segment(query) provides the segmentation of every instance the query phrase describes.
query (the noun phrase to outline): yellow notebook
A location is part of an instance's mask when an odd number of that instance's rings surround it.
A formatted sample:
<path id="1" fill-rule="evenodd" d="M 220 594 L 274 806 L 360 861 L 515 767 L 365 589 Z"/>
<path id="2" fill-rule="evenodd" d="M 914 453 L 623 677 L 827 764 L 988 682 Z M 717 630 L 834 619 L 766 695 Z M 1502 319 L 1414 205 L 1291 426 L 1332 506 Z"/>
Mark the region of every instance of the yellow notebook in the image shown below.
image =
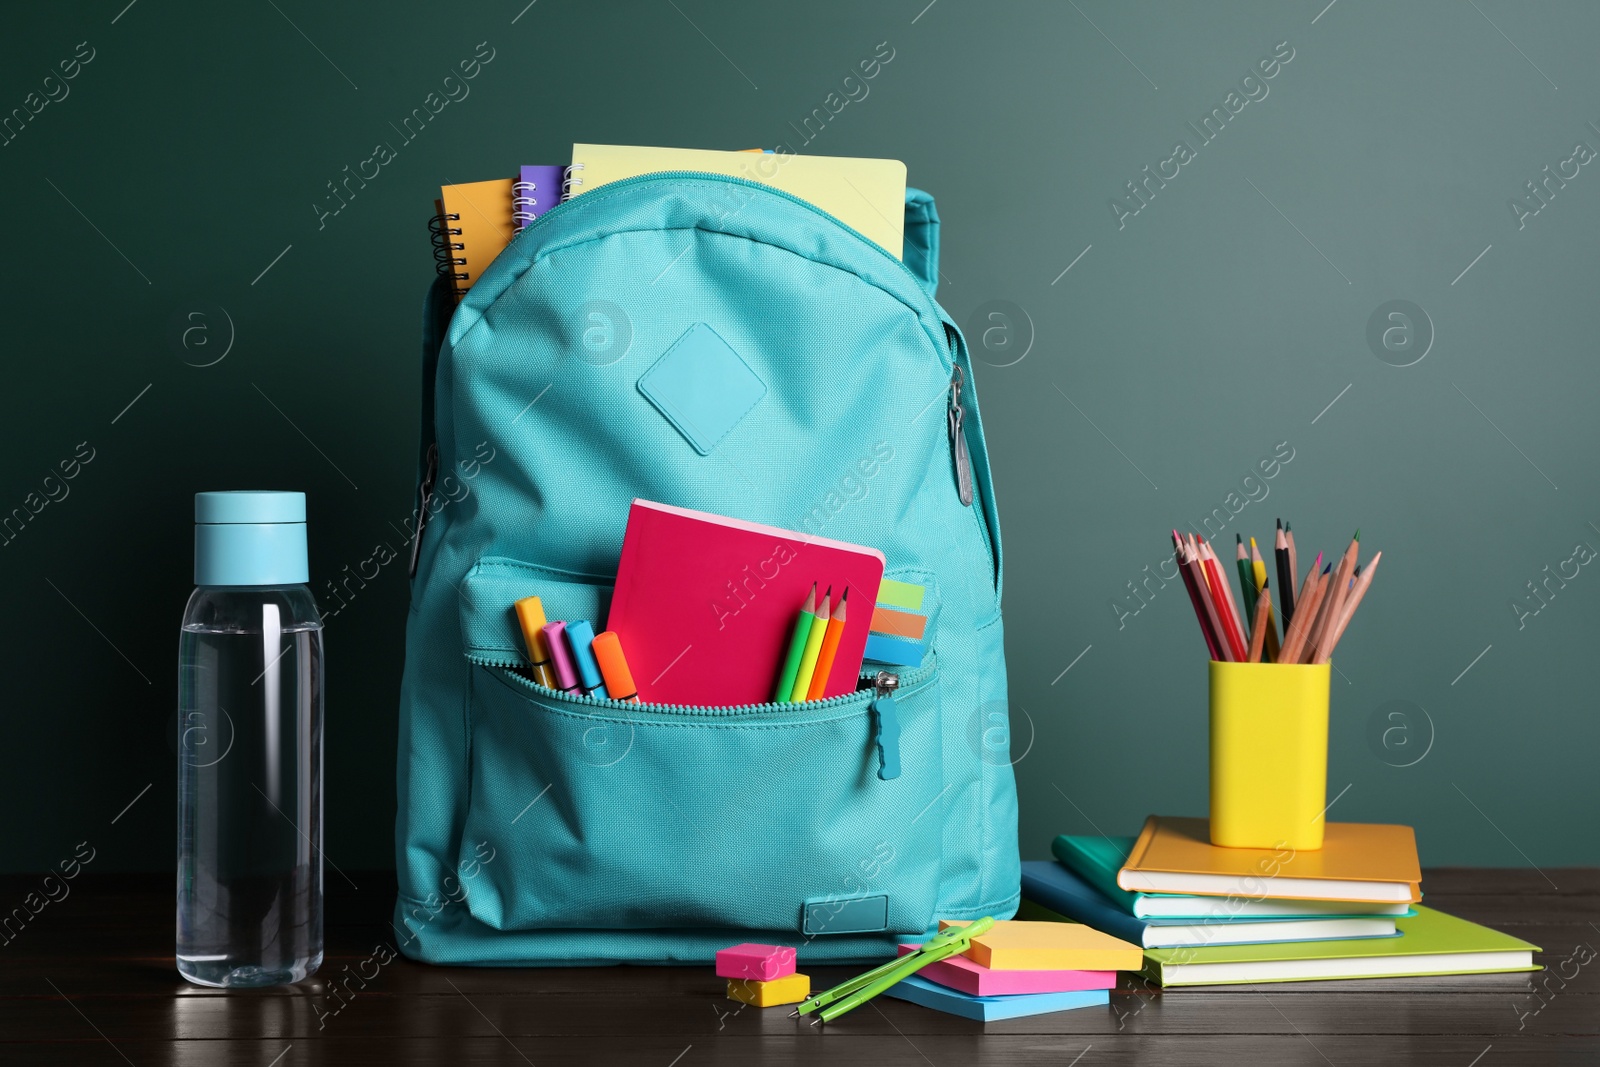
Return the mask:
<path id="1" fill-rule="evenodd" d="M 906 166 L 898 160 L 629 146 L 574 144 L 570 190 L 575 197 L 611 182 L 648 173 L 685 170 L 745 178 L 788 192 L 833 216 L 902 259 Z"/>
<path id="2" fill-rule="evenodd" d="M 1420 898 L 1421 875 L 1414 832 L 1409 826 L 1383 824 L 1327 823 L 1321 850 L 1228 848 L 1210 844 L 1208 819 L 1150 816 L 1116 881 L 1126 891 L 1207 895 L 1236 895 L 1252 899 L 1313 899 L 1415 904 Z"/>
<path id="3" fill-rule="evenodd" d="M 512 179 L 508 179 L 442 186 L 442 200 L 453 262 L 453 275 L 458 299 L 469 289 L 510 241 L 514 232 Z"/>
<path id="4" fill-rule="evenodd" d="M 977 964 L 995 970 L 1140 970 L 1144 961 L 1143 949 L 1082 924 L 1070 922 L 1004 920 L 996 922 L 988 931 L 971 939 L 970 947 L 962 954 Z M 940 930 L 967 925 L 966 921 L 940 920 Z"/>

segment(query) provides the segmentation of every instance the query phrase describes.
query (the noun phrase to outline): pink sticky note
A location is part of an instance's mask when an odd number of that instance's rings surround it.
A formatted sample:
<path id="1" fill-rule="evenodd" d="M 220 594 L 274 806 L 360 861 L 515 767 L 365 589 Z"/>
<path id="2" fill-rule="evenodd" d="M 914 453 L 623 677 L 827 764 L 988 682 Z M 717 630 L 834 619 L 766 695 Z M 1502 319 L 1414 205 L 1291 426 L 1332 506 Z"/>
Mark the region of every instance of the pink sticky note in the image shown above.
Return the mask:
<path id="1" fill-rule="evenodd" d="M 792 947 L 750 943 L 745 943 L 718 951 L 715 956 L 717 975 L 724 978 L 769 981 L 796 973 L 796 950 Z"/>
<path id="2" fill-rule="evenodd" d="M 925 966 L 916 973 L 929 981 L 976 996 L 987 996 L 1111 989 L 1116 986 L 1116 971 L 1064 970 L 1011 971 L 992 970 L 958 954 Z M 900 944 L 899 955 L 906 955 L 921 947 L 915 944 Z"/>

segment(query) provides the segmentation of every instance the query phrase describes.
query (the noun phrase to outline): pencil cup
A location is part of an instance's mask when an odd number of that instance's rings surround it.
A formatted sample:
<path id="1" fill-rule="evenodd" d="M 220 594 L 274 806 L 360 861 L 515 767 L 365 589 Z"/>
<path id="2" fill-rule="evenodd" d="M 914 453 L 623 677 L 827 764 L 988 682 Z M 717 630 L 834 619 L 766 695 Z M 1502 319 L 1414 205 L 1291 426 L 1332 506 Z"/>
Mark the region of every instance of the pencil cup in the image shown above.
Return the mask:
<path id="1" fill-rule="evenodd" d="M 1210 723 L 1210 838 L 1214 846 L 1311 851 L 1322 848 L 1325 820 L 1330 678 L 1330 663 L 1308 665 L 1211 661 L 1209 677 Z"/>

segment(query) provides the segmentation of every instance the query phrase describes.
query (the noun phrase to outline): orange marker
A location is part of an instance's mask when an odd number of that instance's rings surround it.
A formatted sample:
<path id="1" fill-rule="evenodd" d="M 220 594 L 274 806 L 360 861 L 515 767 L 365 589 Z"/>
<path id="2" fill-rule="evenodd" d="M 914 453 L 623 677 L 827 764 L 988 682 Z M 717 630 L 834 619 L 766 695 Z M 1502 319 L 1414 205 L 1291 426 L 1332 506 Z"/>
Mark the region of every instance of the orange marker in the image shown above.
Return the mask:
<path id="1" fill-rule="evenodd" d="M 542 628 L 548 622 L 539 596 L 530 596 L 517 601 L 514 606 L 522 630 L 529 659 L 535 679 L 540 684 L 552 689 L 558 688 L 551 664 L 551 654 L 547 638 Z"/>
<path id="2" fill-rule="evenodd" d="M 607 691 L 613 700 L 639 702 L 637 688 L 622 650 L 620 639 L 616 633 L 608 630 L 595 635 L 590 647 L 598 663 Z"/>
<path id="3" fill-rule="evenodd" d="M 837 651 L 846 623 L 846 600 L 848 592 L 847 588 L 842 594 L 828 622 L 810 685 L 805 700 L 815 700 L 821 698 L 827 685 Z"/>

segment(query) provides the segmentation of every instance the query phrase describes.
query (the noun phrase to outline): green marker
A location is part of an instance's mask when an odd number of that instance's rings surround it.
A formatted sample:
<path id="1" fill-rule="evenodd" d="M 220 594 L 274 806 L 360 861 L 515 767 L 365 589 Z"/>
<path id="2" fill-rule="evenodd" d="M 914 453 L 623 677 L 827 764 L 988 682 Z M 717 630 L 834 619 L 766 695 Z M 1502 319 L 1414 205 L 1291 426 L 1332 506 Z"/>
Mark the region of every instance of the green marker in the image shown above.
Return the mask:
<path id="1" fill-rule="evenodd" d="M 789 702 L 791 693 L 815 618 L 815 581 L 797 619 L 782 671 L 772 698 L 773 703 Z"/>

